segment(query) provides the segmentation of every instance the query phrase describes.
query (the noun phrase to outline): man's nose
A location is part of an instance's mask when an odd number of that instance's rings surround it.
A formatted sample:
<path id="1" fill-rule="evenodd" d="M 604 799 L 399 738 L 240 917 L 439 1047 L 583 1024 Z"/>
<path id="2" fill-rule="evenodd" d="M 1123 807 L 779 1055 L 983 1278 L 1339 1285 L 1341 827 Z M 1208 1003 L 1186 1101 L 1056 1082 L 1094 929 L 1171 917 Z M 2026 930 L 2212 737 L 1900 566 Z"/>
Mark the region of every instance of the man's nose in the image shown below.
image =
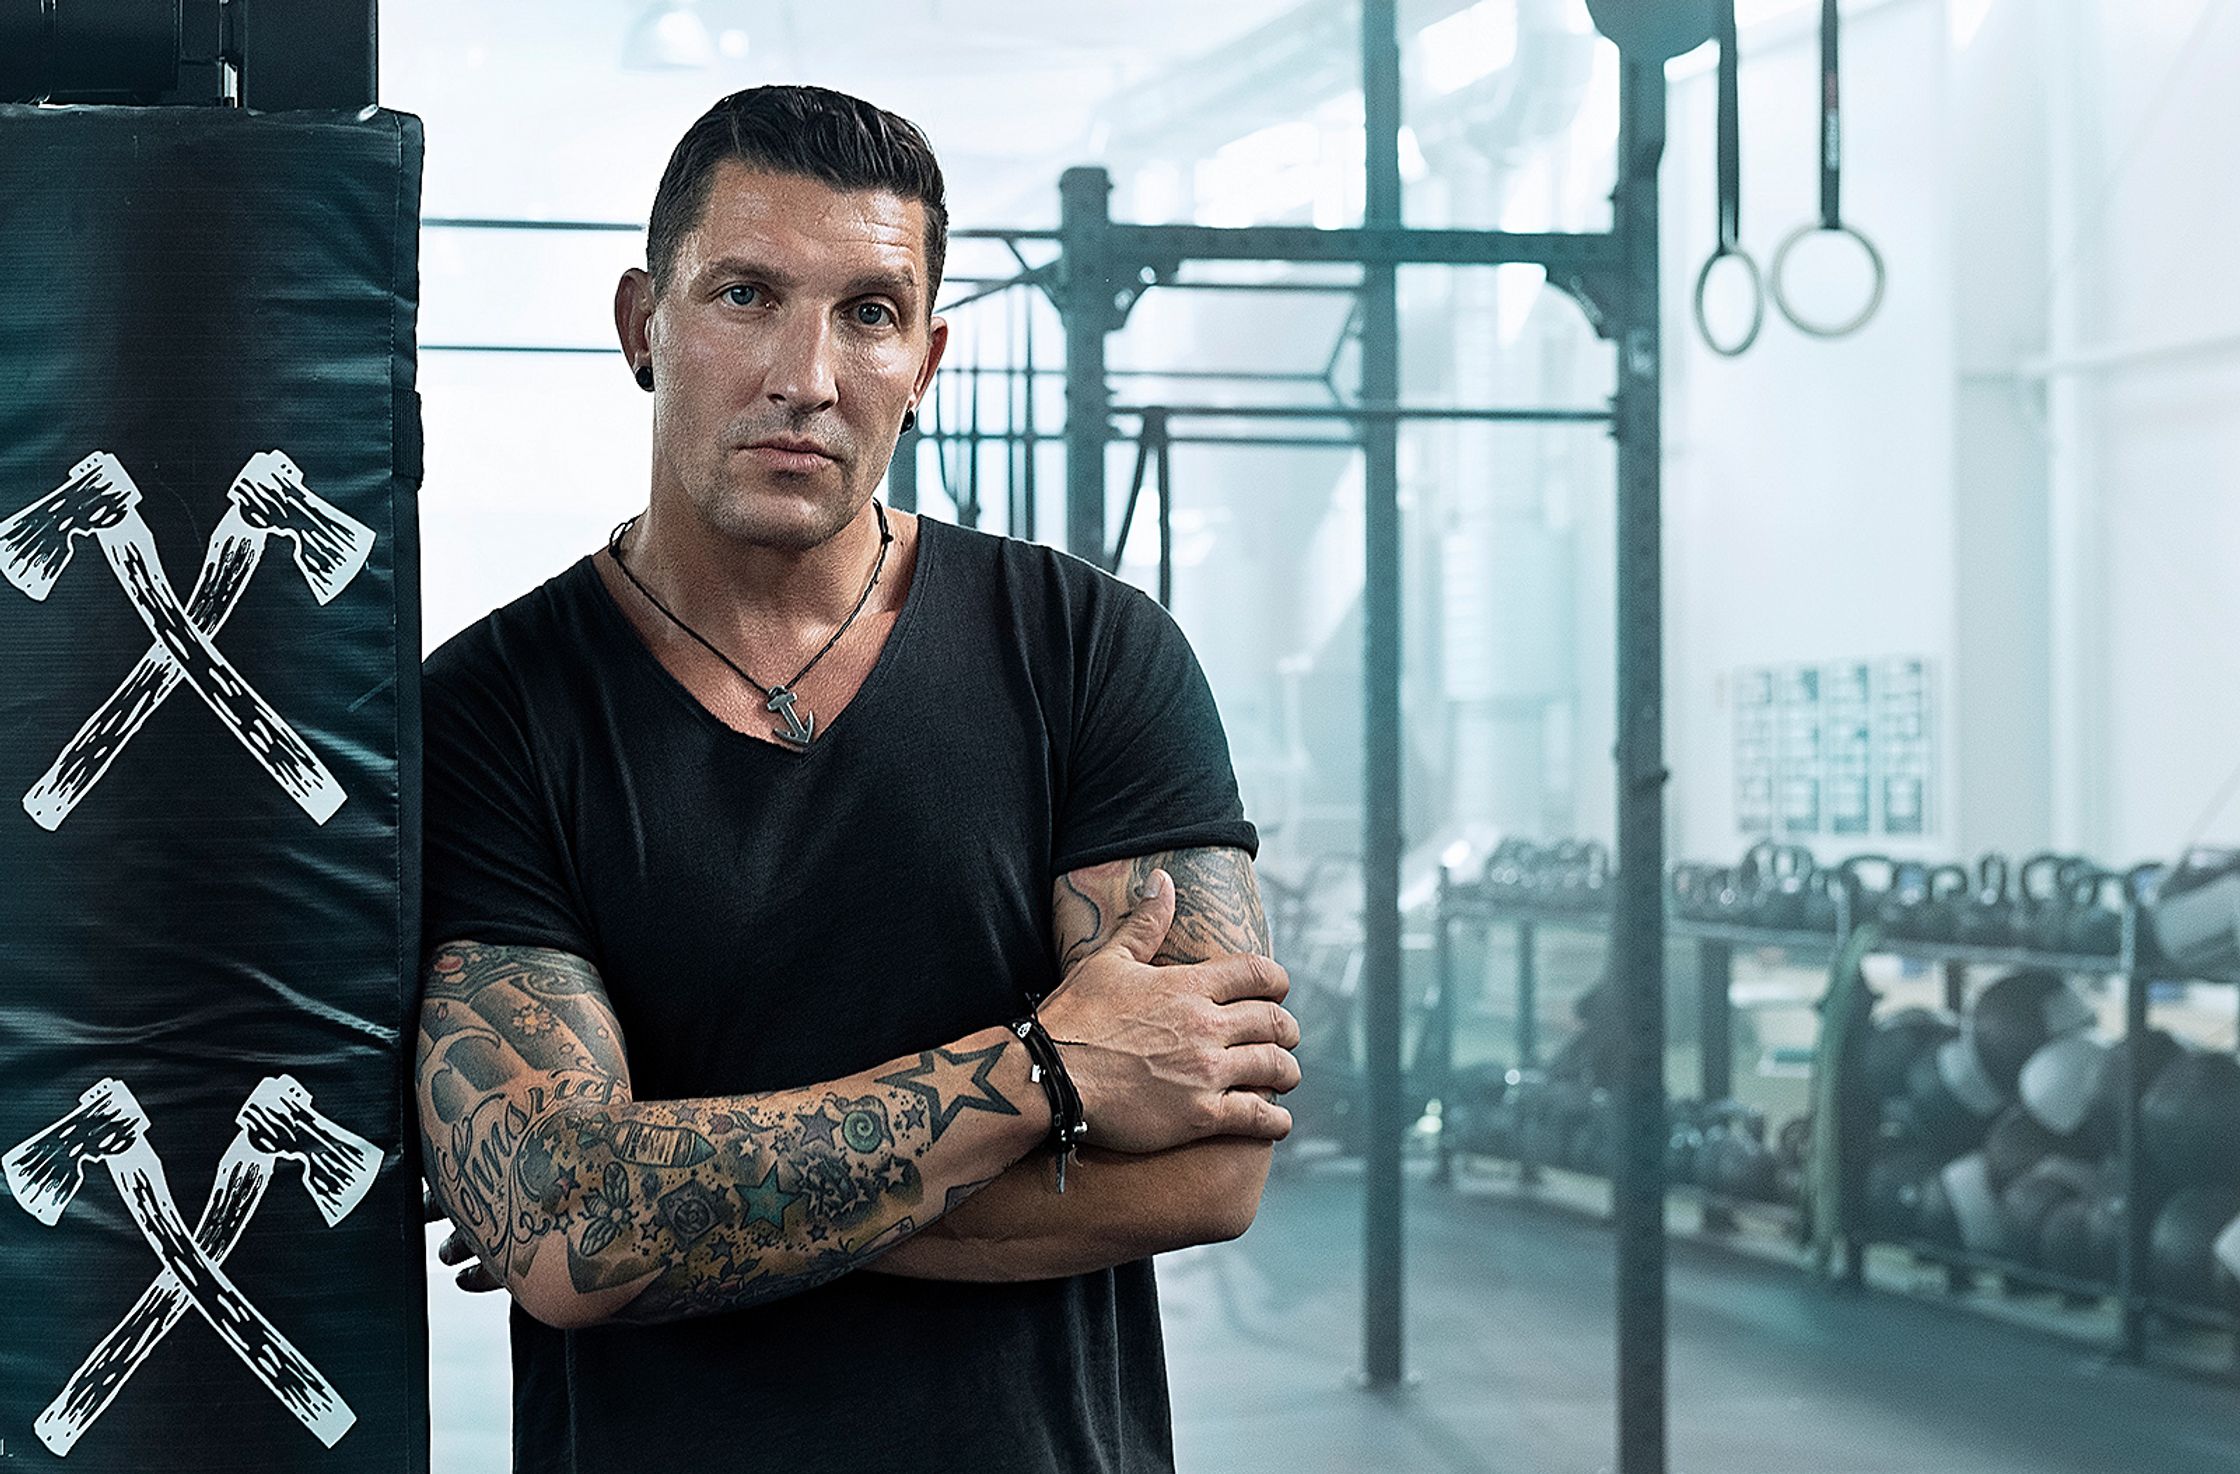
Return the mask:
<path id="1" fill-rule="evenodd" d="M 771 358 L 766 371 L 765 392 L 770 401 L 786 409 L 791 416 L 800 417 L 830 408 L 838 397 L 834 365 L 834 337 L 828 315 L 821 310 L 782 313 L 771 343 Z"/>

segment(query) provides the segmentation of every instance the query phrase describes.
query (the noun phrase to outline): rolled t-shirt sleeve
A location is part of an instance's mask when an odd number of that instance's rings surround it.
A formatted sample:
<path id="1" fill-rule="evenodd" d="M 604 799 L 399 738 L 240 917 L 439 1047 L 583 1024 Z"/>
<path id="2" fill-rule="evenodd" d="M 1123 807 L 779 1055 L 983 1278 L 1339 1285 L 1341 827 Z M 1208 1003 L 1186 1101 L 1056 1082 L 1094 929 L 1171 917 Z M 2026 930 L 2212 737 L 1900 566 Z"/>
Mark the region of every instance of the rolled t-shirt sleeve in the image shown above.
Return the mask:
<path id="1" fill-rule="evenodd" d="M 492 655 L 471 632 L 431 657 L 424 670 L 424 947 L 456 940 L 552 948 L 588 958 L 593 954 L 583 915 L 561 853 L 549 791 L 540 779 L 521 700 Z"/>
<path id="2" fill-rule="evenodd" d="M 1096 864 L 1181 848 L 1232 847 L 1257 855 L 1257 832 L 1244 816 L 1225 732 L 1205 675 L 1182 632 L 1165 610 L 1133 587 L 1112 582 L 1093 608 L 1074 695 L 1069 761 L 1056 824 L 1054 867 L 1059 874 Z"/>

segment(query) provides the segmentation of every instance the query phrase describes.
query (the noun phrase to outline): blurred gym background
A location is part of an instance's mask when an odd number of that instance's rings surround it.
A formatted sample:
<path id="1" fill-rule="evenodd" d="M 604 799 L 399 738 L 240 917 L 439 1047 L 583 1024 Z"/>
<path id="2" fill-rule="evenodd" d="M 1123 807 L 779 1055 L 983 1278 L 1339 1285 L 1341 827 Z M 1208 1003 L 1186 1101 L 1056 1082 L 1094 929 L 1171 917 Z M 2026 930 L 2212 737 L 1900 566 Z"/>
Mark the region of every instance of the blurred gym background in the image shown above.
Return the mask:
<path id="1" fill-rule="evenodd" d="M 1850 0 L 1841 6 L 1842 216 L 1880 250 L 1882 298 L 1856 332 L 1823 338 L 1753 301 L 1735 261 L 1697 278 L 1720 238 L 1720 46 L 1691 48 L 1663 68 L 1669 132 L 1657 177 L 1663 578 L 1665 1194 L 1657 1362 L 1671 1469 L 1706 1472 L 2215 1470 L 2239 1461 L 2231 1222 L 2240 1218 L 2240 1005 L 2222 841 L 2239 842 L 2240 282 L 2227 264 L 2240 213 L 2226 143 L 2240 128 L 2240 7 L 2229 0 Z M 1581 1470 L 1620 1467 L 1614 1423 L 1647 1418 L 1611 1219 L 1625 979 L 1609 940 L 1618 813 L 1620 495 L 1609 412 L 1622 364 L 1560 268 L 1401 264 L 1395 340 L 1364 320 L 1364 267 L 1331 258 L 1176 262 L 1127 281 L 1103 379 L 1113 407 L 1100 552 L 1172 606 L 1220 698 L 1307 1047 L 1310 1079 L 1255 1230 L 1161 1266 L 1181 1466 L 1188 1470 Z M 427 119 L 421 390 L 426 405 L 425 632 L 431 646 L 590 549 L 643 499 L 647 410 L 614 346 L 608 302 L 674 139 L 717 95 L 763 81 L 855 91 L 927 128 L 951 186 L 949 365 L 890 491 L 928 514 L 1068 546 L 1067 330 L 1057 278 L 1062 173 L 1103 168 L 1115 223 L 1356 228 L 1368 203 L 1363 6 L 1335 0 L 1033 4 L 1020 0 L 390 0 L 380 8 L 381 103 Z M 1607 234 L 1621 172 L 1621 57 L 1581 0 L 1408 0 L 1380 7 L 1400 45 L 1399 219 L 1412 229 Z M 1792 228 L 1824 220 L 1821 0 L 1735 0 L 1741 244 L 1766 273 Z M 454 1474 L 506 1467 L 507 1367 L 502 1297 L 467 1298 L 432 1274 L 436 1468 Z M 1368 1112 L 1376 884 L 1364 884 L 1365 807 L 1397 786 L 1401 1204 L 1379 1203 Z M 1877 285 L 1856 240 L 1805 232 L 1779 274 L 1786 307 L 1809 328 L 1855 316 Z M 1340 405 L 1400 403 L 1389 491 Z M 1398 588 L 1379 591 L 1363 554 L 1383 497 L 1398 509 Z M 1399 611 L 1398 667 L 1364 656 L 1381 597 Z M 1397 343 L 1398 394 L 1372 393 L 1380 341 Z M 1368 758 L 1382 689 L 1399 758 Z"/>

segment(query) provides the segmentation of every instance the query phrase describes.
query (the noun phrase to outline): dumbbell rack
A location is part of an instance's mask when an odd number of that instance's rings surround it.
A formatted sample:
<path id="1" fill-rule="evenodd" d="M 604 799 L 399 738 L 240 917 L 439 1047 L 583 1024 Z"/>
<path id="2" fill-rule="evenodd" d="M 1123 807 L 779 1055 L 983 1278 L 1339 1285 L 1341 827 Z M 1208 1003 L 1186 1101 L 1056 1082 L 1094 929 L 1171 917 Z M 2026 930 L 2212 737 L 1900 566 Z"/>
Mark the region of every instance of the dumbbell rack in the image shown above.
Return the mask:
<path id="1" fill-rule="evenodd" d="M 1434 944 L 1437 991 L 1428 1043 L 1434 1043 L 1439 1055 L 1427 1077 L 1438 1094 L 1444 1095 L 1452 1072 L 1455 1025 L 1454 927 L 1459 924 L 1512 926 L 1515 935 L 1517 989 L 1515 1048 L 1519 1070 L 1538 1067 L 1538 941 L 1543 928 L 1607 934 L 1612 918 L 1607 904 L 1532 906 L 1492 896 L 1481 885 L 1454 882 L 1443 870 L 1439 875 Z M 1703 1101 L 1723 1100 L 1732 1095 L 1732 1018 L 1729 998 L 1734 947 L 1778 947 L 1830 961 L 1837 939 L 1829 933 L 1733 927 L 1672 920 L 1668 933 L 1694 941 L 1699 948 L 1699 1029 L 1702 1040 L 1699 1087 Z M 1733 1232 L 1741 1215 L 1775 1218 L 1793 1237 L 1802 1216 L 1793 1206 L 1731 1196 L 1697 1184 L 1668 1184 L 1667 1195 L 1697 1204 L 1701 1231 L 1711 1235 Z M 1442 1135 L 1435 1174 L 1437 1181 L 1451 1181 L 1455 1151 Z M 1541 1164 L 1515 1156 L 1520 1184 L 1529 1186 L 1539 1180 Z"/>
<path id="2" fill-rule="evenodd" d="M 2119 1158 L 2123 1164 L 2126 1205 L 2116 1284 L 2076 1281 L 2018 1261 L 1920 1240 L 1892 1241 L 1894 1246 L 1947 1270 L 1947 1284 L 1955 1293 L 1969 1290 L 1976 1275 L 1996 1275 L 2009 1285 L 2038 1287 L 2078 1299 L 2115 1301 L 2119 1312 L 2119 1354 L 2128 1361 L 2144 1358 L 2149 1324 L 2154 1318 L 2232 1335 L 2240 1357 L 2240 1316 L 2152 1295 L 2147 1270 L 2152 1221 L 2132 1206 L 2146 1201 L 2145 1163 L 2140 1144 L 2144 1081 L 2128 1077 L 2119 1096 Z M 1606 932 L 1612 919 L 1607 905 L 1534 906 L 1491 895 L 1482 884 L 1454 881 L 1443 869 L 1439 876 L 1435 920 L 1436 1011 L 1430 1038 L 1440 1052 L 1429 1078 L 1443 1097 L 1453 1066 L 1455 999 L 1452 933 L 1457 924 L 1514 926 L 1517 949 L 1517 1068 L 1534 1068 L 1539 1061 L 1537 935 L 1545 927 Z M 1714 1101 L 1732 1096 L 1732 965 L 1735 949 L 1781 951 L 1801 962 L 1829 965 L 1851 937 L 1848 904 L 1841 904 L 1835 931 L 1804 931 L 1670 917 L 1667 932 L 1699 946 L 1700 1099 Z M 2040 969 L 2075 975 L 2122 978 L 2125 985 L 2125 1038 L 2147 1032 L 2149 996 L 2155 983 L 2189 980 L 2141 967 L 2141 914 L 2134 897 L 2126 895 L 2119 952 L 2113 957 L 1882 938 L 1874 953 L 1939 967 L 1946 1009 L 1964 1014 L 1971 968 Z M 1670 1191 L 1700 1203 L 1702 1232 L 1719 1236 L 1735 1229 L 1737 1212 L 1772 1207 L 1676 1184 Z M 1853 1224 L 1841 1234 L 1843 1280 L 1863 1284 L 1865 1253 L 1877 1240 Z M 1453 1150 L 1441 1141 L 1437 1178 L 1451 1178 Z M 1535 1165 L 1518 1159 L 1521 1183 L 1537 1178 Z M 2136 1053 L 2126 1047 L 2118 1057 L 2131 1077 Z M 1845 1179 L 1859 1180 L 1847 1162 Z"/>

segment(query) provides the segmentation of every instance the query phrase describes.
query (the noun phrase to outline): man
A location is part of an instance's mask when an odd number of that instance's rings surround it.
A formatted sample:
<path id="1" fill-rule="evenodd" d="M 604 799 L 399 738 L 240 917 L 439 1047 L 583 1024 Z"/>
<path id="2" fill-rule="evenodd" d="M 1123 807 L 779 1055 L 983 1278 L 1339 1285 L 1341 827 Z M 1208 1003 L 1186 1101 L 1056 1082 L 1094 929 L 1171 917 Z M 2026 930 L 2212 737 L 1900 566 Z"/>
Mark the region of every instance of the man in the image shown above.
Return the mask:
<path id="1" fill-rule="evenodd" d="M 1150 1254 L 1240 1234 L 1252 1218 L 1297 1065 L 1249 861 L 1253 850 L 1207 685 L 1173 623 L 1143 595 L 1052 551 L 888 512 L 871 499 L 902 428 L 931 385 L 947 330 L 931 313 L 946 241 L 941 175 L 921 134 L 904 120 L 819 88 L 759 88 L 723 100 L 679 142 L 653 205 L 646 270 L 626 273 L 615 298 L 620 343 L 655 412 L 650 503 L 605 549 L 446 645 L 427 664 L 427 969 L 417 1075 L 428 1179 L 461 1244 L 514 1293 L 516 1468 L 1022 1471 L 1171 1469 L 1171 1438 Z M 1068 1172 L 1053 1134 L 1078 1114 L 1089 1134 Z M 1057 1058 L 1030 1060 L 1029 997 Z"/>

